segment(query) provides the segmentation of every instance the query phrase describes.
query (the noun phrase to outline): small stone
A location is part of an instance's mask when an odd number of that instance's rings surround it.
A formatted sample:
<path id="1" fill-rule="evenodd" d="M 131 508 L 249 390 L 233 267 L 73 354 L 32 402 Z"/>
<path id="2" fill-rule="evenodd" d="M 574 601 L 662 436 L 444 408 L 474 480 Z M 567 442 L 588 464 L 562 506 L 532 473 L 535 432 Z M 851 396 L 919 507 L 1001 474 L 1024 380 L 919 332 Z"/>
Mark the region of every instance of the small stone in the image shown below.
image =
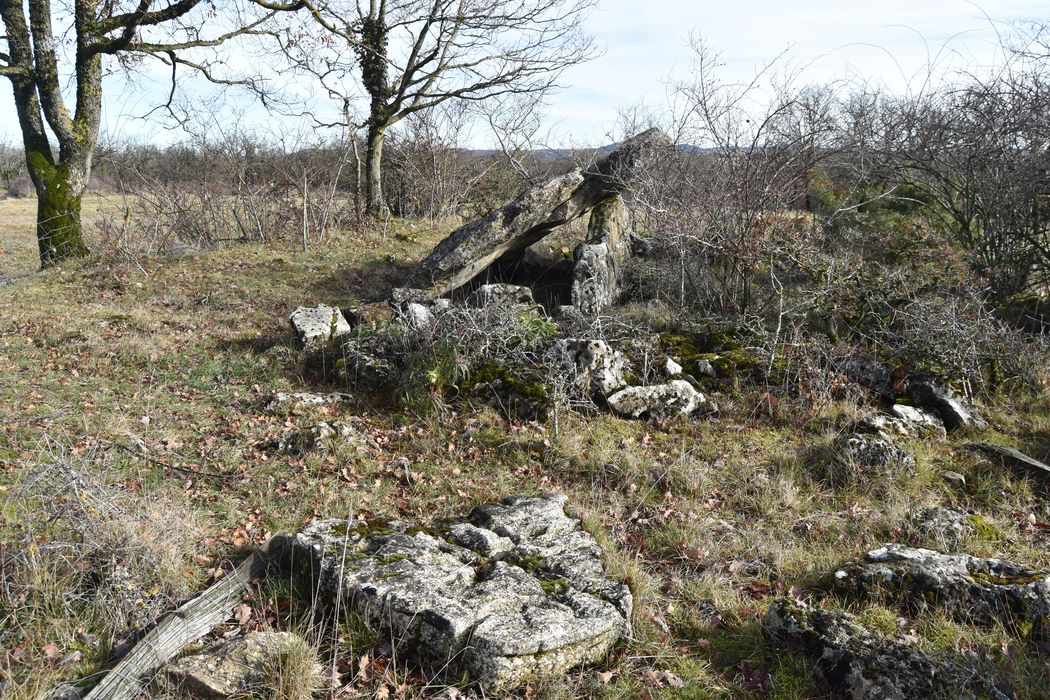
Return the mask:
<path id="1" fill-rule="evenodd" d="M 697 374 L 709 377 L 717 377 L 717 371 L 712 362 L 707 359 L 696 360 L 694 364 L 694 369 Z M 718 359 L 717 355 L 714 359 Z"/>
<path id="2" fill-rule="evenodd" d="M 920 436 L 927 435 L 937 437 L 944 437 L 946 433 L 944 422 L 937 414 L 923 409 L 903 404 L 894 404 L 890 410 L 891 414 L 905 425 L 911 434 Z"/>
<path id="3" fill-rule="evenodd" d="M 303 344 L 309 348 L 315 348 L 322 347 L 338 337 L 349 333 L 353 330 L 338 308 L 325 305 L 319 305 L 315 307 L 298 307 L 289 315 L 289 322 Z"/>
<path id="4" fill-rule="evenodd" d="M 960 487 L 966 487 L 966 481 L 965 476 L 957 472 L 949 470 L 940 471 L 941 478 Z"/>
<path id="5" fill-rule="evenodd" d="M 681 365 L 670 358 L 665 358 L 662 369 L 665 375 L 670 378 L 679 375 L 683 372 L 683 368 Z"/>
<path id="6" fill-rule="evenodd" d="M 1031 457 L 1013 448 L 985 443 L 968 443 L 967 449 L 981 453 L 1022 474 L 1044 480 L 1050 480 L 1050 466 Z"/>
<path id="7" fill-rule="evenodd" d="M 706 404 L 706 398 L 687 381 L 678 379 L 665 384 L 637 387 L 627 387 L 608 397 L 609 406 L 619 415 L 632 418 L 641 418 L 645 417 L 657 420 L 692 414 Z"/>
<path id="8" fill-rule="evenodd" d="M 244 636 L 217 644 L 200 653 L 180 658 L 170 663 L 165 670 L 166 677 L 181 691 L 190 693 L 193 697 L 212 700 L 221 700 L 249 695 L 252 689 L 265 679 L 267 664 L 279 661 L 282 655 L 307 644 L 300 637 L 288 632 L 251 632 Z M 312 676 L 319 682 L 321 673 L 320 665 L 315 663 Z"/>
<path id="9" fill-rule="evenodd" d="M 294 456 L 301 456 L 339 441 L 351 441 L 359 436 L 355 428 L 348 424 L 325 421 L 306 428 L 293 430 L 280 438 L 265 442 L 261 445 L 262 449 L 275 451 Z"/>

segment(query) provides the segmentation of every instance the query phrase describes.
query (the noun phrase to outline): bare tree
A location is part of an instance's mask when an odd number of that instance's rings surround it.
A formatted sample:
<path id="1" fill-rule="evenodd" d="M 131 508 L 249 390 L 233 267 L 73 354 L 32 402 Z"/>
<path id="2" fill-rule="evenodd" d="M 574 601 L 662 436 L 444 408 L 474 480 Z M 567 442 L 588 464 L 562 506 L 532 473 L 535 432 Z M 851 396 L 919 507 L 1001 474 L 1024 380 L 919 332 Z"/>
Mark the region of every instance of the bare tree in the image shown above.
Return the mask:
<path id="1" fill-rule="evenodd" d="M 0 38 L 0 74 L 11 81 L 27 166 L 38 196 L 37 235 L 42 267 L 87 253 L 81 226 L 81 200 L 88 183 L 101 122 L 104 73 L 108 61 L 124 67 L 141 57 L 156 57 L 171 66 L 173 91 L 177 66 L 188 67 L 215 81 L 229 81 L 212 73 L 213 62 L 183 52 L 216 47 L 237 36 L 254 32 L 277 11 L 301 7 L 299 0 L 243 0 L 233 0 L 222 8 L 204 0 L 75 0 L 70 11 L 51 0 L 0 0 L 0 14 L 5 32 Z M 65 85 L 68 78 L 73 85 L 74 106 L 67 105 Z M 55 138 L 57 149 L 52 146 L 49 133 Z M 72 50 L 65 49 L 69 37 Z M 56 19 L 66 25 L 55 27 Z"/>
<path id="2" fill-rule="evenodd" d="M 346 104 L 362 97 L 368 103 L 367 117 L 358 125 L 366 129 L 366 206 L 368 213 L 382 217 L 389 213 L 382 192 L 382 163 L 384 139 L 389 128 L 411 114 L 427 110 L 449 100 L 482 101 L 499 95 L 543 93 L 551 88 L 565 69 L 593 57 L 594 47 L 582 29 L 582 20 L 597 0 L 371 0 L 366 4 L 344 0 L 322 0 L 311 5 L 313 19 L 324 29 L 323 37 L 304 24 L 285 32 L 281 47 L 301 71 L 317 78 L 329 96 Z M 354 93 L 359 78 L 365 94 Z"/>

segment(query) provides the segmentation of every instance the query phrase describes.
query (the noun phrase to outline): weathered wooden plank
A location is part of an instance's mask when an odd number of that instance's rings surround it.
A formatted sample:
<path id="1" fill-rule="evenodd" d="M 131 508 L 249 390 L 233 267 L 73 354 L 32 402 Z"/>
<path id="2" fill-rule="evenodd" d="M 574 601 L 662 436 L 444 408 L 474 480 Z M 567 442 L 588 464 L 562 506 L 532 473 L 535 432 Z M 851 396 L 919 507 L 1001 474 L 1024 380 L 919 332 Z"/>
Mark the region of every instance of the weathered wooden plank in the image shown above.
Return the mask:
<path id="1" fill-rule="evenodd" d="M 133 700 L 142 692 L 143 682 L 153 675 L 188 644 L 204 636 L 216 625 L 231 617 L 247 586 L 253 580 L 265 576 L 269 565 L 268 546 L 264 546 L 242 563 L 231 573 L 162 619 L 88 694 L 85 700 Z"/>

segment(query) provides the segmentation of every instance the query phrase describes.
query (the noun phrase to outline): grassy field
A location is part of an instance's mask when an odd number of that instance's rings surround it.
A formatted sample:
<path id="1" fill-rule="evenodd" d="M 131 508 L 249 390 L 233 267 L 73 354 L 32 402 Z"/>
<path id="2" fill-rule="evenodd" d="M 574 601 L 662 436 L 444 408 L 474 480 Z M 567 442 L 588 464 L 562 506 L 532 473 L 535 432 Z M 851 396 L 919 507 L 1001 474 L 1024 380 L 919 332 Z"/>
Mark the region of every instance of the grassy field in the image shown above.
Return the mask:
<path id="1" fill-rule="evenodd" d="M 857 409 L 850 405 L 771 404 L 759 387 L 724 387 L 719 417 L 656 425 L 601 416 L 565 416 L 555 425 L 509 422 L 492 410 L 422 415 L 364 403 L 279 416 L 264 411 L 262 398 L 271 391 L 317 389 L 301 369 L 286 317 L 297 305 L 379 299 L 445 231 L 419 227 L 412 237 L 353 231 L 335 236 L 308 253 L 294 243 L 247 244 L 129 263 L 106 253 L 38 274 L 30 200 L 0 200 L 0 520 L 5 589 L 0 604 L 0 696 L 41 697 L 57 682 L 91 675 L 154 614 L 207 584 L 225 558 L 236 559 L 278 530 L 297 529 L 315 517 L 375 516 L 425 522 L 514 494 L 563 491 L 588 527 L 609 548 L 609 571 L 626 579 L 637 597 L 635 637 L 604 664 L 521 690 L 522 697 L 673 698 L 819 698 L 809 660 L 768 647 L 759 620 L 771 597 L 787 593 L 820 599 L 820 581 L 841 562 L 890 541 L 901 541 L 908 515 L 932 504 L 970 507 L 989 524 L 967 550 L 1050 567 L 1046 529 L 1047 503 L 1031 486 L 963 449 L 967 436 L 906 444 L 920 460 L 915 476 L 833 491 L 819 481 L 812 464 Z M 826 605 L 850 607 L 874 628 L 935 653 L 971 653 L 974 666 L 1028 699 L 1048 696 L 1050 671 L 1044 652 L 1004 630 L 962 626 L 932 612 L 917 613 L 828 599 Z M 311 640 L 342 669 L 347 697 L 422 697 L 449 681 L 395 657 L 350 622 Z M 1025 446 L 1044 457 L 1050 444 L 1050 409 L 1043 393 L 985 408 L 994 426 L 984 439 Z M 300 457 L 276 455 L 258 446 L 295 428 L 335 415 L 354 422 L 363 438 L 336 451 Z M 303 629 L 303 619 L 288 589 L 260 590 L 247 625 Z M 121 586 L 91 587 L 93 570 L 124 571 Z M 966 476 L 965 488 L 940 477 L 946 469 Z"/>

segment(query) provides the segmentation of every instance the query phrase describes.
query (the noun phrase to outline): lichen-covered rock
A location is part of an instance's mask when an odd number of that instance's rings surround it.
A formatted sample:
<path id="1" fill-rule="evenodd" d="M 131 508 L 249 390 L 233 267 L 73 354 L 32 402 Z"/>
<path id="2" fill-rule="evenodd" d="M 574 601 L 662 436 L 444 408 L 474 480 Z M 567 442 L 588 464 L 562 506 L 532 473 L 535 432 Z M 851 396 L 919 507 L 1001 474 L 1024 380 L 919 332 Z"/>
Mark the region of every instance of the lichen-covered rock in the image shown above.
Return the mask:
<path id="1" fill-rule="evenodd" d="M 933 605 L 961 621 L 984 624 L 1001 623 L 1022 635 L 1043 639 L 1050 637 L 1050 573 L 999 559 L 979 558 L 964 554 L 943 554 L 936 551 L 897 544 L 888 544 L 868 553 L 863 561 L 847 563 L 834 573 L 833 586 L 840 592 L 857 595 L 889 594 L 898 599 L 902 596 L 916 606 Z"/>
<path id="2" fill-rule="evenodd" d="M 296 635 L 288 632 L 251 632 L 244 636 L 221 642 L 200 653 L 183 657 L 168 664 L 164 672 L 167 680 L 181 693 L 208 700 L 222 700 L 235 697 L 246 697 L 254 690 L 264 690 L 257 687 L 265 681 L 268 667 L 279 666 L 282 657 L 292 652 L 299 652 L 306 647 L 306 642 Z M 319 686 L 321 665 L 315 662 L 311 673 Z"/>
<path id="3" fill-rule="evenodd" d="M 396 377 L 398 370 L 391 361 L 381 354 L 365 348 L 357 340 L 350 340 L 343 343 L 341 347 L 341 357 L 336 360 L 336 368 L 340 375 L 351 385 L 372 388 L 382 386 Z"/>
<path id="4" fill-rule="evenodd" d="M 828 481 L 837 484 L 848 484 L 873 477 L 913 473 L 916 468 L 916 462 L 913 456 L 884 437 L 858 434 L 840 436 L 835 446 L 835 452 L 827 470 Z"/>
<path id="5" fill-rule="evenodd" d="M 689 415 L 697 411 L 707 403 L 705 396 L 685 380 L 677 379 L 664 384 L 636 387 L 627 387 L 607 397 L 608 405 L 619 415 L 632 418 L 650 418 L 660 420 L 682 415 Z"/>
<path id="6" fill-rule="evenodd" d="M 532 291 L 529 287 L 503 283 L 483 284 L 471 294 L 468 300 L 468 305 L 479 308 L 485 308 L 492 307 L 510 309 L 532 308 L 536 306 Z"/>
<path id="7" fill-rule="evenodd" d="M 982 430 L 987 429 L 987 424 L 976 411 L 963 400 L 955 396 L 952 388 L 928 377 L 921 376 L 911 378 L 908 389 L 909 395 L 914 402 L 920 406 L 934 412 L 939 415 L 948 431 L 964 427 Z"/>
<path id="8" fill-rule="evenodd" d="M 771 640 L 816 659 L 815 672 L 819 681 L 837 696 L 855 700 L 896 700 L 945 696 L 950 686 L 941 676 L 937 664 L 914 648 L 868 631 L 851 616 L 842 612 L 813 608 L 792 600 L 778 600 L 771 604 L 763 619 L 763 630 Z"/>
<path id="9" fill-rule="evenodd" d="M 340 392 L 324 393 L 302 392 L 276 392 L 265 399 L 265 410 L 272 412 L 288 411 L 310 406 L 326 406 L 352 403 L 354 398 L 351 394 Z"/>
<path id="10" fill-rule="evenodd" d="M 623 355 L 603 340 L 585 340 L 568 338 L 556 340 L 550 350 L 555 362 L 570 374 L 569 381 L 589 394 L 606 396 L 628 385 L 624 376 L 626 361 Z"/>
<path id="11" fill-rule="evenodd" d="M 864 355 L 856 355 L 845 358 L 841 363 L 841 371 L 849 380 L 885 398 L 891 398 L 894 394 L 892 383 L 892 373 L 889 367 L 872 357 Z"/>
<path id="12" fill-rule="evenodd" d="M 322 347 L 340 336 L 350 333 L 352 329 L 340 309 L 325 305 L 319 305 L 315 307 L 298 307 L 289 315 L 289 322 L 303 344 L 308 348 L 317 348 Z"/>
<path id="13" fill-rule="evenodd" d="M 904 425 L 911 436 L 921 436 L 944 437 L 946 433 L 945 424 L 938 414 L 922 409 L 902 404 L 895 404 L 889 409 L 892 416 Z"/>
<path id="14" fill-rule="evenodd" d="M 924 543 L 943 549 L 954 550 L 961 544 L 979 535 L 975 523 L 976 517 L 959 508 L 947 507 L 931 507 L 920 512 L 911 520 L 910 529 Z"/>
<path id="15" fill-rule="evenodd" d="M 564 495 L 541 498 L 509 498 L 501 504 L 478 506 L 465 521 L 419 531 L 397 521 L 379 524 L 357 521 L 329 520 L 317 522 L 295 536 L 285 536 L 279 543 L 291 570 L 309 574 L 325 599 L 347 602 L 373 630 L 389 633 L 392 643 L 411 643 L 417 653 L 461 670 L 491 693 L 513 687 L 535 676 L 561 673 L 576 665 L 600 659 L 620 638 L 629 633 L 632 599 L 626 586 L 605 577 L 601 547 L 564 510 Z"/>

